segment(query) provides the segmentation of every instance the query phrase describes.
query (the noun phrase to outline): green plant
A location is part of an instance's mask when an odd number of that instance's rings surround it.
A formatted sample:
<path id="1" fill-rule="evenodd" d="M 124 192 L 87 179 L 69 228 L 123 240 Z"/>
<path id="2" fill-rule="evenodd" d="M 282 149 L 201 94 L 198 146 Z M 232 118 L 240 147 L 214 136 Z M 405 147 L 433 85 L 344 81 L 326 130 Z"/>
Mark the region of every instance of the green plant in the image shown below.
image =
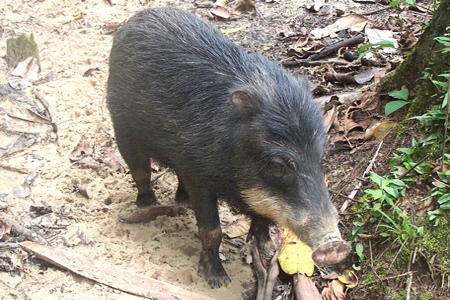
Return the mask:
<path id="1" fill-rule="evenodd" d="M 369 53 L 380 49 L 383 48 L 395 48 L 395 46 L 393 42 L 391 41 L 379 41 L 381 42 L 376 42 L 378 43 L 364 45 L 359 48 L 359 53 L 358 60 L 359 60 Z M 373 47 L 375 48 L 370 48 Z"/>
<path id="2" fill-rule="evenodd" d="M 398 1 L 392 1 L 388 4 L 392 7 L 395 8 L 397 7 L 403 2 L 412 6 L 414 6 L 416 1 L 414 0 L 406 0 L 400 1 L 396 0 Z"/>
<path id="3" fill-rule="evenodd" d="M 413 139 L 412 142 L 412 148 L 397 148 L 396 151 L 400 153 L 393 153 L 393 158 L 390 162 L 391 166 L 396 170 L 392 172 L 395 177 L 401 178 L 405 182 L 416 181 L 415 174 L 425 175 L 424 180 L 426 180 L 430 171 L 433 170 L 434 166 L 424 161 L 419 157 L 424 155 L 424 144 Z M 421 160 L 417 163 L 417 158 Z M 429 156 L 426 154 L 425 158 Z M 415 171 L 411 173 L 412 169 Z"/>
<path id="4" fill-rule="evenodd" d="M 404 215 L 403 210 L 396 205 L 394 201 L 396 201 L 405 195 L 405 187 L 406 183 L 402 180 L 389 178 L 389 176 L 382 177 L 371 171 L 370 176 L 371 180 L 378 186 L 374 189 L 369 189 L 365 191 L 368 194 L 376 201 L 372 208 L 372 215 L 376 217 L 382 217 L 385 223 L 380 223 L 377 227 L 381 229 L 380 235 L 385 237 L 392 236 L 394 237 L 394 241 L 401 240 L 406 240 L 407 237 L 412 237 L 414 233 L 413 230 L 414 228 L 420 236 L 423 232 L 422 228 L 415 226 L 409 222 L 408 216 Z M 393 211 L 390 215 L 384 211 Z"/>
<path id="5" fill-rule="evenodd" d="M 403 89 L 401 90 L 394 90 L 387 93 L 391 97 L 399 100 L 391 101 L 385 105 L 385 116 L 387 116 L 401 108 L 406 105 L 410 103 L 407 101 L 409 93 L 408 89 Z"/>
<path id="6" fill-rule="evenodd" d="M 438 207 L 436 210 L 430 211 L 428 212 L 429 220 L 432 221 L 434 220 L 434 226 L 439 225 L 440 221 L 439 215 L 440 216 L 444 210 L 450 210 L 450 170 L 446 170 L 448 171 L 437 172 L 438 177 L 432 183 L 434 187 L 433 188 L 430 197 L 434 197 L 437 199 Z M 443 164 L 450 165 L 450 154 L 445 154 L 445 160 Z"/>

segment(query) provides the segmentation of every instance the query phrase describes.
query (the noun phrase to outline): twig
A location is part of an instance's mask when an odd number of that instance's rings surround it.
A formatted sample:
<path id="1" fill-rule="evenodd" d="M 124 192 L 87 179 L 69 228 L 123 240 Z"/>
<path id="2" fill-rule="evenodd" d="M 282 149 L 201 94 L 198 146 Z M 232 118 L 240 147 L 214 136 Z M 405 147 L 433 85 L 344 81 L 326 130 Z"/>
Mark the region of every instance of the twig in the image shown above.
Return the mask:
<path id="1" fill-rule="evenodd" d="M 402 179 L 409 173 L 417 167 L 431 155 L 429 154 L 428 154 L 424 157 L 411 168 L 409 169 L 404 173 L 400 175 L 397 179 L 401 180 Z"/>
<path id="2" fill-rule="evenodd" d="M 0 158 L 5 157 L 11 155 L 10 152 L 14 146 L 19 140 L 23 135 L 23 133 L 21 133 L 13 143 L 12 142 L 6 151 L 5 151 L 3 155 L 0 155 Z"/>
<path id="3" fill-rule="evenodd" d="M 373 167 L 373 165 L 379 153 L 381 147 L 383 143 L 383 141 L 382 139 L 372 159 L 367 167 L 363 173 L 362 178 L 367 177 L 367 175 Z M 348 198 L 352 199 L 354 199 L 355 196 L 358 191 L 361 187 L 362 186 L 362 182 L 360 180 L 357 185 L 353 191 L 352 191 L 348 197 Z M 350 201 L 351 200 L 347 199 L 343 204 L 340 210 L 340 213 L 344 213 L 347 208 L 349 204 Z"/>
<path id="4" fill-rule="evenodd" d="M 51 108 L 49 104 L 39 93 L 36 89 L 37 88 L 33 88 L 31 92 L 35 95 L 36 99 L 40 101 L 48 113 L 49 115 L 50 120 L 49 120 L 56 135 L 56 140 L 58 140 L 58 129 L 57 118 L 55 114 Z"/>
<path id="5" fill-rule="evenodd" d="M 65 168 L 53 177 L 53 180 L 57 178 L 64 172 L 69 169 L 74 165 L 80 162 L 78 161 L 76 161 L 72 163 L 67 167 Z"/>
<path id="6" fill-rule="evenodd" d="M 151 183 L 157 182 L 156 181 L 160 178 L 170 170 L 168 167 L 167 169 L 166 169 L 156 176 L 155 178 L 151 179 Z"/>
<path id="7" fill-rule="evenodd" d="M 327 56 L 343 47 L 348 47 L 359 44 L 365 41 L 364 37 L 360 35 L 356 36 L 336 43 L 330 46 L 325 48 L 318 53 L 313 55 L 309 56 L 310 61 L 315 61 L 319 59 Z"/>
<path id="8" fill-rule="evenodd" d="M 374 269 L 373 260 L 373 253 L 372 248 L 371 241 L 369 238 L 369 249 L 370 253 L 371 265 L 372 270 Z"/>
<path id="9" fill-rule="evenodd" d="M 13 289 L 13 288 L 1 280 L 0 281 L 1 283 L 10 289 L 11 292 Z"/>
<path id="10" fill-rule="evenodd" d="M 358 201 L 353 198 L 351 198 L 348 196 L 341 193 L 340 192 L 329 189 L 328 188 L 329 192 L 330 192 L 334 194 L 345 198 L 349 201 L 357 203 Z"/>
<path id="11" fill-rule="evenodd" d="M 9 171 L 16 172 L 23 174 L 28 174 L 29 172 L 29 171 L 23 168 L 10 166 L 8 165 L 0 164 L 0 168 L 4 169 Z"/>
<path id="12" fill-rule="evenodd" d="M 11 118 L 17 119 L 23 121 L 31 123 L 44 124 L 48 124 L 48 119 L 47 122 L 39 122 L 41 121 L 27 119 L 23 117 L 13 115 L 9 113 L 6 114 Z M 33 112 L 34 114 L 38 116 L 38 115 Z M 30 111 L 32 112 L 31 109 Z"/>
<path id="13" fill-rule="evenodd" d="M 353 288 L 352 293 L 356 292 L 357 291 L 363 287 L 366 286 L 371 285 L 377 283 L 381 281 L 387 281 L 389 280 L 398 278 L 408 276 L 412 273 L 414 272 L 410 271 L 405 273 L 393 276 L 386 277 L 382 278 L 378 278 L 367 283 L 360 285 L 354 289 Z"/>
<path id="14" fill-rule="evenodd" d="M 3 217 L 4 221 L 11 226 L 11 230 L 16 234 L 18 235 L 22 235 L 28 240 L 30 240 L 43 245 L 48 245 L 49 243 L 42 237 L 38 234 L 29 229 L 28 229 L 17 222 L 7 218 Z"/>
<path id="15" fill-rule="evenodd" d="M 306 59 L 302 59 L 300 60 L 286 60 L 281 62 L 282 65 L 287 68 L 292 68 L 302 66 L 318 66 L 327 64 L 342 65 L 347 65 L 350 63 L 349 62 L 342 60 L 337 60 L 333 59 L 329 60 L 322 61 L 324 60 L 318 61 L 319 60 L 313 61 Z"/>

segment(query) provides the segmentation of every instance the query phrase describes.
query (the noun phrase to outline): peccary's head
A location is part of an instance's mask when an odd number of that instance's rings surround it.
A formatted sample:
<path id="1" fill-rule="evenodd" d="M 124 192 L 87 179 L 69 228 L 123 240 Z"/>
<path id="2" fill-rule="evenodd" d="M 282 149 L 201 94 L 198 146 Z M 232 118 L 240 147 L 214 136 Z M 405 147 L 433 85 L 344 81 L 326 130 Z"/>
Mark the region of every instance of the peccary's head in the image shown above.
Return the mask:
<path id="1" fill-rule="evenodd" d="M 241 117 L 240 121 L 243 132 L 245 159 L 242 163 L 245 170 L 254 177 L 251 185 L 242 186 L 241 194 L 244 200 L 254 212 L 292 230 L 303 241 L 313 249 L 313 258 L 317 264 L 333 264 L 342 260 L 350 253 L 350 246 L 342 240 L 338 227 L 338 214 L 330 200 L 324 178 L 323 165 L 323 158 L 326 148 L 322 113 L 318 104 L 312 100 L 307 82 L 303 79 L 297 80 L 288 75 L 281 74 L 280 82 L 284 82 L 283 87 L 270 85 L 263 88 L 246 87 L 232 91 L 230 100 Z"/>

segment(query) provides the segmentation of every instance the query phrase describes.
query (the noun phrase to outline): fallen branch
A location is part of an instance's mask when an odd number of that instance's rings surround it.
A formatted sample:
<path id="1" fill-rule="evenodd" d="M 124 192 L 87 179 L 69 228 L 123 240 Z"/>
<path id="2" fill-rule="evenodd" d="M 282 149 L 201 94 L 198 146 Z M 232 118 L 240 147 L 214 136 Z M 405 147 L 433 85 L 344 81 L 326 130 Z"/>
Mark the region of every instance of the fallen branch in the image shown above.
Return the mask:
<path id="1" fill-rule="evenodd" d="M 314 61 L 327 56 L 338 50 L 343 47 L 348 47 L 356 45 L 364 42 L 365 40 L 364 36 L 359 35 L 348 39 L 344 40 L 325 48 L 318 53 L 313 55 L 309 56 L 309 60 Z"/>
<path id="2" fill-rule="evenodd" d="M 308 59 L 303 59 L 301 60 L 286 60 L 281 62 L 282 66 L 286 67 L 287 68 L 292 68 L 302 66 L 318 66 L 327 64 L 342 65 L 347 65 L 350 63 L 344 60 L 334 59 L 322 61 L 315 60 L 317 61 L 312 61 Z"/>
<path id="3" fill-rule="evenodd" d="M 32 242 L 27 241 L 19 244 L 24 250 L 31 253 L 41 259 L 62 268 L 70 270 L 74 273 L 94 281 L 131 294 L 153 299 L 176 300 L 185 299 L 212 300 L 211 298 L 183 289 L 179 287 L 119 268 L 81 255 L 71 251 L 55 248 L 40 245 Z"/>

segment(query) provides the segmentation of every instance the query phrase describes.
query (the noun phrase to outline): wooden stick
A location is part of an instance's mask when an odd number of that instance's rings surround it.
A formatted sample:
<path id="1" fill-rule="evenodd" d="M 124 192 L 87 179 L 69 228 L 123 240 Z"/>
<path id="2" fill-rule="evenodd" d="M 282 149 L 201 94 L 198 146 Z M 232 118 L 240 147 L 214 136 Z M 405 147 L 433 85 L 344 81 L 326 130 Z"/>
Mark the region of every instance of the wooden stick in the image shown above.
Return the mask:
<path id="1" fill-rule="evenodd" d="M 314 61 L 327 56 L 338 50 L 343 47 L 348 47 L 362 43 L 366 40 L 365 39 L 364 37 L 360 35 L 344 40 L 336 43 L 330 46 L 325 48 L 318 53 L 312 55 L 308 58 L 312 61 Z"/>
<path id="2" fill-rule="evenodd" d="M 112 265 L 106 264 L 98 260 L 91 259 L 71 251 L 50 247 L 40 245 L 29 241 L 19 243 L 25 251 L 30 252 L 39 258 L 62 268 L 67 269 L 79 275 L 110 287 L 132 294 L 152 299 L 173 300 L 187 300 L 191 299 L 206 300 L 212 300 L 212 298 L 186 290 L 176 286 L 135 273 L 126 270 L 120 269 Z"/>

